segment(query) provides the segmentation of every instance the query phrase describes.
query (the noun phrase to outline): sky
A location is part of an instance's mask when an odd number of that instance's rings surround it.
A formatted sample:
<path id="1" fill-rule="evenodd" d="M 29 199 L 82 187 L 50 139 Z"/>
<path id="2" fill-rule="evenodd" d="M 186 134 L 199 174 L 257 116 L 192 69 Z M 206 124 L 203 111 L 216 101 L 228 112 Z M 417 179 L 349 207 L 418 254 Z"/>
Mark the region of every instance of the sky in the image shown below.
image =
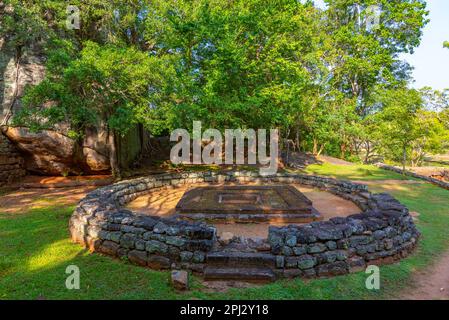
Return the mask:
<path id="1" fill-rule="evenodd" d="M 407 61 L 414 67 L 413 76 L 415 82 L 411 85 L 416 88 L 421 88 L 425 86 L 429 86 L 437 90 L 441 90 L 449 87 L 449 49 L 443 48 L 443 41 L 449 41 L 449 0 L 427 0 L 427 10 L 430 11 L 428 18 L 430 21 L 423 30 L 423 37 L 420 45 L 412 55 L 408 54 L 401 55 L 401 58 Z M 320 7 L 324 7 L 324 0 L 316 0 L 315 4 Z"/>
<path id="2" fill-rule="evenodd" d="M 427 0 L 427 7 L 430 12 L 429 17 L 430 21 L 423 31 L 423 37 L 420 45 L 415 51 L 414 55 L 403 55 L 403 58 L 411 64 L 415 69 L 413 73 L 415 81 L 412 87 L 419 88 L 429 86 L 435 89 L 441 90 L 449 87 L 449 49 L 443 48 L 443 41 L 449 41 L 449 0 Z"/>

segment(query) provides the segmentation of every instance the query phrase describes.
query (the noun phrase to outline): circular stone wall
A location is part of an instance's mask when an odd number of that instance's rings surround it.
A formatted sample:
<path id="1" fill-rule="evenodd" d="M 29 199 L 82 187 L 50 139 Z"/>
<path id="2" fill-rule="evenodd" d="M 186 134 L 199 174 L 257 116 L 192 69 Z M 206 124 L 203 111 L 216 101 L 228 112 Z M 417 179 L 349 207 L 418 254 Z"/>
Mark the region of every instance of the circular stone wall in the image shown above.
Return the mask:
<path id="1" fill-rule="evenodd" d="M 189 269 L 203 274 L 206 279 L 236 279 L 273 280 L 280 277 L 317 277 L 339 275 L 363 270 L 367 264 L 376 265 L 392 263 L 406 256 L 415 248 L 419 235 L 407 208 L 388 194 L 371 194 L 364 185 L 322 177 L 297 174 L 280 173 L 272 176 L 264 177 L 252 172 L 232 172 L 224 174 L 207 172 L 199 173 L 165 174 L 125 181 L 93 191 L 80 202 L 70 220 L 71 238 L 94 251 L 117 257 L 125 257 L 135 264 L 156 269 Z M 131 201 L 158 188 L 187 184 L 226 183 L 258 183 L 262 185 L 273 183 L 292 183 L 312 186 L 329 192 L 353 202 L 361 209 L 361 213 L 303 225 L 294 225 L 283 227 L 270 227 L 267 239 L 255 242 L 250 239 L 243 244 L 230 244 L 219 239 L 213 226 L 202 223 L 195 223 L 134 213 L 121 207 Z"/>

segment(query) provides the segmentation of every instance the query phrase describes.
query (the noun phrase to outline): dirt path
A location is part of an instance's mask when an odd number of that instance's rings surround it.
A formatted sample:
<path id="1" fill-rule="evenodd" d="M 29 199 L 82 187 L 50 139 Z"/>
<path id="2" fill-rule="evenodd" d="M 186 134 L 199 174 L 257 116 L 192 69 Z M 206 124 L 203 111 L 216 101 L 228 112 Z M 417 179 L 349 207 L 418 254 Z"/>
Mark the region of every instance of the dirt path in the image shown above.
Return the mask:
<path id="1" fill-rule="evenodd" d="M 428 183 L 426 181 L 418 180 L 402 180 L 389 179 L 385 180 L 352 180 L 352 182 L 362 184 L 369 186 L 386 186 L 397 185 L 401 185 L 408 184 L 406 185 L 420 184 L 424 184 Z"/>
<path id="2" fill-rule="evenodd" d="M 447 252 L 431 267 L 425 270 L 416 273 L 412 279 L 412 286 L 400 295 L 398 299 L 405 300 L 449 300 L 449 252 Z"/>
<path id="3" fill-rule="evenodd" d="M 64 188 L 52 189 L 23 189 L 9 192 L 6 195 L 0 196 L 0 213 L 17 214 L 25 213 L 29 210 L 51 206 L 74 205 L 88 193 L 97 187 L 89 187 Z"/>
<path id="4" fill-rule="evenodd" d="M 68 188 L 83 187 L 94 186 L 98 187 L 108 185 L 113 183 L 113 177 L 105 175 L 98 175 L 94 176 L 81 176 L 55 177 L 33 176 L 27 176 L 23 178 L 20 182 L 14 186 L 20 188 L 36 189 L 41 188 L 45 189 L 54 188 Z"/>
<path id="5" fill-rule="evenodd" d="M 355 164 L 341 159 L 329 156 L 321 155 L 318 158 L 318 160 L 328 163 L 336 165 L 343 165 L 341 166 L 348 165 L 353 165 Z"/>

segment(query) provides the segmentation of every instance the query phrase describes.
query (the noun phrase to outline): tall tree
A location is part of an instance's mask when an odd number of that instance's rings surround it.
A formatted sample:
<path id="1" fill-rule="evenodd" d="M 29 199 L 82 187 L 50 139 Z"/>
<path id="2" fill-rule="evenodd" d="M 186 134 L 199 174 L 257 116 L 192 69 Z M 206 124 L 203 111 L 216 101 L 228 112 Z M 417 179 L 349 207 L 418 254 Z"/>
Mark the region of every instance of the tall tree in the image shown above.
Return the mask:
<path id="1" fill-rule="evenodd" d="M 377 113 L 375 118 L 378 124 L 378 129 L 382 133 L 381 137 L 383 150 L 388 154 L 390 158 L 401 161 L 404 172 L 411 151 L 413 142 L 425 135 L 420 126 L 418 120 L 418 113 L 422 111 L 423 102 L 421 96 L 417 90 L 403 88 L 384 91 L 380 94 L 379 99 L 382 103 L 382 108 L 381 112 Z"/>
<path id="2" fill-rule="evenodd" d="M 402 82 L 408 80 L 410 67 L 398 58 L 400 53 L 411 53 L 420 43 L 423 28 L 428 21 L 425 1 L 419 0 L 397 0 L 393 1 L 385 0 L 326 0 L 327 6 L 325 12 L 327 29 L 334 43 L 333 59 L 332 64 L 334 85 L 350 97 L 355 97 L 357 101 L 357 110 L 360 115 L 366 115 L 370 109 L 369 98 L 375 87 L 388 88 L 396 86 Z"/>
<path id="3" fill-rule="evenodd" d="M 315 8 L 309 4 L 304 5 L 295 0 L 267 1 L 258 0 L 225 2 L 217 0 L 211 1 L 198 0 L 192 1 L 171 1 L 154 1 L 153 14 L 148 17 L 147 27 L 145 36 L 148 42 L 154 43 L 155 54 L 159 55 L 168 54 L 176 57 L 178 74 L 173 94 L 176 101 L 166 115 L 171 127 L 185 126 L 194 119 L 203 121 L 205 125 L 209 125 L 217 128 L 242 127 L 265 128 L 279 126 L 285 128 L 292 119 L 291 115 L 301 108 L 304 101 L 304 94 L 309 85 L 316 52 L 318 28 Z"/>

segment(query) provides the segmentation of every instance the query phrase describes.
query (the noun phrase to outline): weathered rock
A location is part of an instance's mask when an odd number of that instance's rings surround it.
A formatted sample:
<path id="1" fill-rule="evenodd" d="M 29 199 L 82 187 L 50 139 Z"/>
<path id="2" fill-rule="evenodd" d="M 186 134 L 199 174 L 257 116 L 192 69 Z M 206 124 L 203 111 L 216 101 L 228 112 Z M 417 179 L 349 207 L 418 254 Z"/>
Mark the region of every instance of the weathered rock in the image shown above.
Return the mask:
<path id="1" fill-rule="evenodd" d="M 293 234 L 288 234 L 286 238 L 286 242 L 285 242 L 287 246 L 294 247 L 296 245 L 297 241 L 297 237 Z"/>
<path id="2" fill-rule="evenodd" d="M 189 280 L 188 271 L 183 271 L 175 270 L 171 272 L 171 283 L 174 288 L 178 290 L 188 290 L 189 288 Z"/>
<path id="3" fill-rule="evenodd" d="M 363 258 L 359 257 L 353 257 L 348 260 L 349 273 L 355 273 L 360 272 L 365 270 L 366 266 L 365 260 Z"/>
<path id="4" fill-rule="evenodd" d="M 91 149 L 89 153 L 89 163 L 87 163 L 85 158 L 81 155 L 75 141 L 70 138 L 55 131 L 45 130 L 36 133 L 30 132 L 27 128 L 9 127 L 3 133 L 17 146 L 25 160 L 25 166 L 28 171 L 40 174 L 58 175 L 65 174 L 97 173 L 109 170 L 109 160 L 99 155 L 94 157 L 95 150 Z"/>
<path id="5" fill-rule="evenodd" d="M 327 250 L 327 246 L 325 244 L 321 243 L 316 243 L 308 246 L 308 253 L 318 253 L 323 252 Z"/>
<path id="6" fill-rule="evenodd" d="M 298 268 L 298 262 L 301 260 L 300 257 L 285 257 L 285 268 Z"/>
<path id="7" fill-rule="evenodd" d="M 154 233 L 161 234 L 165 233 L 168 229 L 169 227 L 165 224 L 162 222 L 158 222 L 154 227 L 153 229 Z"/>
<path id="8" fill-rule="evenodd" d="M 348 273 L 348 267 L 346 263 L 341 261 L 337 261 L 339 262 L 327 263 L 329 264 L 319 265 L 317 268 L 317 275 L 321 277 L 321 276 L 326 277 L 331 276 L 342 275 Z"/>
<path id="9" fill-rule="evenodd" d="M 226 245 L 230 243 L 231 241 L 235 236 L 233 233 L 229 232 L 223 232 L 220 237 L 219 240 L 223 245 Z"/>
<path id="10" fill-rule="evenodd" d="M 193 254 L 193 259 L 192 257 L 193 262 L 198 263 L 203 263 L 206 257 L 206 254 L 205 256 L 204 252 L 199 251 L 195 251 Z"/>
<path id="11" fill-rule="evenodd" d="M 120 237 L 121 239 L 122 233 L 119 231 L 115 231 L 117 232 L 110 232 L 109 235 L 109 240 L 113 241 L 117 243 L 121 242 L 120 241 Z"/>
<path id="12" fill-rule="evenodd" d="M 329 250 L 333 250 L 337 249 L 337 243 L 334 241 L 330 241 L 326 242 L 326 245 Z"/>
<path id="13" fill-rule="evenodd" d="M 147 252 L 138 250 L 133 250 L 128 252 L 128 258 L 131 262 L 141 266 L 145 266 L 147 265 L 148 255 L 147 257 Z"/>
<path id="14" fill-rule="evenodd" d="M 212 248 L 213 242 L 210 240 L 188 240 L 190 241 L 186 241 L 186 249 L 190 251 L 200 250 L 201 251 L 208 251 Z"/>
<path id="15" fill-rule="evenodd" d="M 146 243 L 144 240 L 140 240 L 140 239 L 135 241 L 135 246 L 136 250 L 138 250 L 145 251 Z"/>
<path id="16" fill-rule="evenodd" d="M 295 255 L 300 256 L 298 255 L 302 255 L 306 253 L 307 253 L 307 246 L 303 245 L 300 245 L 292 248 Z"/>
<path id="17" fill-rule="evenodd" d="M 168 269 L 171 267 L 171 263 L 169 258 L 161 256 L 155 255 L 149 255 L 148 260 L 148 265 L 150 268 L 157 269 Z"/>
<path id="18" fill-rule="evenodd" d="M 154 240 L 149 240 L 151 241 L 146 242 L 146 251 L 148 251 L 150 253 L 167 253 L 168 251 L 168 247 L 165 243 Z"/>
<path id="19" fill-rule="evenodd" d="M 293 255 L 293 251 L 291 247 L 287 246 L 283 246 L 281 250 L 282 254 L 286 256 L 291 256 Z"/>
<path id="20" fill-rule="evenodd" d="M 185 239 L 179 237 L 173 236 L 168 236 L 166 239 L 166 243 L 172 245 L 179 247 L 183 247 L 186 241 Z"/>
<path id="21" fill-rule="evenodd" d="M 150 217 L 139 217 L 134 221 L 134 225 L 135 227 L 144 228 L 145 230 L 152 231 L 154 227 L 158 222 L 158 220 L 154 218 Z"/>
<path id="22" fill-rule="evenodd" d="M 134 248 L 136 237 L 135 235 L 130 233 L 125 233 L 127 234 L 123 234 L 120 240 L 120 245 L 125 248 L 132 249 Z"/>
<path id="23" fill-rule="evenodd" d="M 108 138 L 104 130 L 94 129 L 86 129 L 85 138 L 81 147 L 74 147 L 74 141 L 62 135 L 49 131 L 38 134 L 31 134 L 27 129 L 8 127 L 5 134 L 16 144 L 21 151 L 21 155 L 25 158 L 24 168 L 31 172 L 58 175 L 65 173 L 96 173 L 110 170 L 106 142 Z M 0 39 L 0 75 L 0 123 L 8 116 L 6 124 L 11 124 L 11 118 L 22 106 L 21 100 L 28 85 L 36 85 L 44 79 L 45 73 L 45 56 L 42 46 L 36 43 L 23 48 L 18 64 L 15 63 L 16 51 L 4 39 Z M 67 130 L 63 124 L 58 124 L 61 131 Z M 16 172 L 23 177 L 23 173 Z"/>
<path id="24" fill-rule="evenodd" d="M 316 258 L 312 256 L 308 255 L 303 255 L 305 256 L 300 256 L 298 259 L 298 268 L 303 269 L 301 270 L 309 269 L 315 266 L 317 262 Z"/>
<path id="25" fill-rule="evenodd" d="M 103 241 L 98 250 L 102 253 L 113 256 L 115 256 L 119 247 L 120 246 L 116 243 L 111 241 Z"/>
<path id="26" fill-rule="evenodd" d="M 0 93 L 0 123 L 6 115 L 11 105 L 13 112 L 20 108 L 20 100 L 23 95 L 27 85 L 33 85 L 38 83 L 45 77 L 45 59 L 42 48 L 36 43 L 29 47 L 27 46 L 24 47 L 18 64 L 19 68 L 17 74 L 15 58 L 16 60 L 16 52 L 12 46 L 9 46 L 7 42 L 2 38 L 0 38 L 0 50 L 2 54 L 0 56 L 0 73 L 2 76 L 0 79 L 1 88 Z M 17 87 L 17 99 L 14 98 L 14 94 Z"/>
<path id="27" fill-rule="evenodd" d="M 283 270 L 283 277 L 288 278 L 292 278 L 301 277 L 303 275 L 303 271 L 299 269 L 295 268 L 297 269 L 287 269 Z"/>
<path id="28" fill-rule="evenodd" d="M 182 262 L 187 262 L 191 261 L 192 257 L 193 257 L 193 253 L 188 251 L 182 251 L 184 252 L 180 252 L 180 258 Z"/>
<path id="29" fill-rule="evenodd" d="M 276 256 L 276 268 L 284 268 L 285 264 L 285 260 L 284 256 Z"/>
<path id="30" fill-rule="evenodd" d="M 354 236 L 349 239 L 349 243 L 351 247 L 357 247 L 355 246 L 365 245 L 371 243 L 373 240 L 374 239 L 370 236 Z"/>
<path id="31" fill-rule="evenodd" d="M 271 247 L 267 239 L 259 238 L 249 238 L 251 239 L 247 239 L 248 246 L 253 249 L 260 252 L 267 252 L 271 251 Z"/>
<path id="32" fill-rule="evenodd" d="M 123 259 L 123 258 L 127 258 L 129 250 L 125 248 L 119 248 L 117 251 L 117 257 Z"/>
<path id="33" fill-rule="evenodd" d="M 204 271 L 204 278 L 207 280 L 238 280 L 243 281 L 266 282 L 271 282 L 275 280 L 276 276 L 272 270 L 268 268 L 227 268 L 211 267 L 207 267 Z"/>

